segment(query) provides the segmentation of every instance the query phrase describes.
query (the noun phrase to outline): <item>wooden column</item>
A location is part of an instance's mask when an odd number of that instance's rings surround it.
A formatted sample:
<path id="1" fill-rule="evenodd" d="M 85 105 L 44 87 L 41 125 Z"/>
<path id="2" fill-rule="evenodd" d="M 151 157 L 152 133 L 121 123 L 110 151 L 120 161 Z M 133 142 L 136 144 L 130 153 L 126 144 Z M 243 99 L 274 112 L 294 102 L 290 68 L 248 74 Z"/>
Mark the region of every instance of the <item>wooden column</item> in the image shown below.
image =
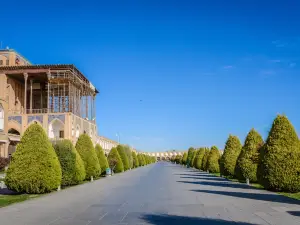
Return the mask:
<path id="1" fill-rule="evenodd" d="M 32 113 L 32 98 L 33 92 L 32 94 L 33 90 L 33 86 L 32 88 L 33 80 L 34 79 L 30 79 L 30 113 Z"/>
<path id="2" fill-rule="evenodd" d="M 28 113 L 27 112 L 27 84 L 28 74 L 26 73 L 24 73 L 25 86 L 24 89 L 24 114 Z"/>
<path id="3" fill-rule="evenodd" d="M 51 74 L 49 71 L 47 74 L 48 81 L 47 86 L 48 91 L 47 89 L 47 112 L 50 113 L 50 82 Z"/>

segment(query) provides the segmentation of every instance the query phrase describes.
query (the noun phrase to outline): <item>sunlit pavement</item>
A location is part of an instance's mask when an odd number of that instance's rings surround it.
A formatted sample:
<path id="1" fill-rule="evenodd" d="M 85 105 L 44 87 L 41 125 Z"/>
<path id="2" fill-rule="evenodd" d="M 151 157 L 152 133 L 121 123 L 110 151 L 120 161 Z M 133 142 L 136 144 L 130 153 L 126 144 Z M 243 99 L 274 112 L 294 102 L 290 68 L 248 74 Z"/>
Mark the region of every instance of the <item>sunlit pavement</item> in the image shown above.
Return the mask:
<path id="1" fill-rule="evenodd" d="M 99 224 L 103 225 L 110 224 L 136 225 L 147 224 L 176 224 L 188 225 L 197 224 L 220 225 L 246 224 L 266 224 L 287 225 L 300 224 L 300 201 L 293 200 L 270 192 L 254 189 L 242 184 L 233 183 L 201 172 L 164 162 L 132 170 L 112 177 L 101 179 L 96 181 L 57 192 L 35 199 L 0 209 L 0 225 L 7 225 L 92 225 Z"/>

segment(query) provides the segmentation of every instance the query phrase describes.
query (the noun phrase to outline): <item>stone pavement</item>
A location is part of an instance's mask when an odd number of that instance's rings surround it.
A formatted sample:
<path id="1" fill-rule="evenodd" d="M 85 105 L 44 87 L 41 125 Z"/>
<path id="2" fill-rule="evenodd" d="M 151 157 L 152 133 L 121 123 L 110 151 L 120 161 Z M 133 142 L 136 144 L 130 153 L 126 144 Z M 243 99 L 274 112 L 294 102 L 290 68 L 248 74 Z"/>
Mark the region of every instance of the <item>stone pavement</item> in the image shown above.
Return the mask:
<path id="1" fill-rule="evenodd" d="M 232 225 L 236 224 L 247 225 L 253 224 L 300 225 L 300 201 L 293 200 L 277 194 L 252 188 L 242 184 L 233 183 L 221 178 L 215 177 L 205 173 L 164 162 L 159 163 L 140 168 L 110 177 L 70 188 L 21 203 L 13 205 L 0 209 L 0 225 L 94 225 L 98 224 L 105 225 L 134 225 L 151 224 L 160 225 L 164 224 L 183 225 L 205 224 L 210 225 Z"/>

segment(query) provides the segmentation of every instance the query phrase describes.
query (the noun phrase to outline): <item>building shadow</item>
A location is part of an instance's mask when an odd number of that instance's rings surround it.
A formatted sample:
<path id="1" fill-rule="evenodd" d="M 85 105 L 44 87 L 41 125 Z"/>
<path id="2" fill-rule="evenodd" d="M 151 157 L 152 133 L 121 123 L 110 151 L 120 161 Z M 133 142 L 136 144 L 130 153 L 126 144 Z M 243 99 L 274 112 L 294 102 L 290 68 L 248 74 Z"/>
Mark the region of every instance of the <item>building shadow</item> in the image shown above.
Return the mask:
<path id="1" fill-rule="evenodd" d="M 229 221 L 218 219 L 214 219 L 195 217 L 178 216 L 174 215 L 165 215 L 167 214 L 158 215 L 146 214 L 141 217 L 141 219 L 145 221 L 147 224 L 160 225 L 195 225 L 199 224 L 208 225 L 252 225 L 254 224 L 239 222 Z"/>
<path id="2" fill-rule="evenodd" d="M 201 180 L 210 180 L 217 181 L 230 182 L 227 179 L 219 177 L 215 177 L 203 176 L 181 176 L 180 178 L 184 179 L 188 179 Z"/>
<path id="3" fill-rule="evenodd" d="M 295 216 L 300 217 L 300 211 L 287 211 L 287 213 L 289 213 L 291 215 Z"/>
<path id="4" fill-rule="evenodd" d="M 235 183 L 229 182 L 225 180 L 217 180 L 216 182 L 204 181 L 176 181 L 180 183 L 193 184 L 209 186 L 221 187 L 232 188 L 249 189 L 257 189 L 251 186 L 245 185 L 247 184 Z"/>
<path id="5" fill-rule="evenodd" d="M 190 190 L 194 192 L 195 192 L 211 194 L 228 196 L 240 198 L 257 200 L 273 202 L 281 203 L 292 204 L 300 205 L 300 201 L 295 199 L 289 198 L 285 196 L 273 193 L 256 193 L 236 192 L 219 191 L 213 190 Z"/>

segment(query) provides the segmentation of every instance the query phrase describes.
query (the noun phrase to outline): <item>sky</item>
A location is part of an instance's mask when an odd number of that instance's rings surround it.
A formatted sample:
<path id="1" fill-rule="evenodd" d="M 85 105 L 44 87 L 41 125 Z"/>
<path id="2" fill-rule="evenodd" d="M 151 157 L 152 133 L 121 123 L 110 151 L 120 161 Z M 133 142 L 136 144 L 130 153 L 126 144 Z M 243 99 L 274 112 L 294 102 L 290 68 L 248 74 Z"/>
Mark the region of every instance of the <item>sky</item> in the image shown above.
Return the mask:
<path id="1" fill-rule="evenodd" d="M 34 64 L 74 64 L 96 87 L 100 92 L 96 101 L 98 134 L 117 140 L 116 133 L 120 134 L 121 143 L 130 145 L 139 150 L 147 151 L 186 150 L 191 146 L 198 147 L 215 145 L 223 150 L 228 134 L 237 135 L 242 143 L 250 129 L 255 128 L 265 139 L 277 114 L 286 114 L 298 132 L 300 127 L 300 1 L 295 0 L 261 1 L 181 0 L 137 0 L 83 1 L 55 0 L 49 1 L 1 1 L 0 19 L 1 23 L 0 38 L 3 47 L 8 46 L 18 51 Z"/>

